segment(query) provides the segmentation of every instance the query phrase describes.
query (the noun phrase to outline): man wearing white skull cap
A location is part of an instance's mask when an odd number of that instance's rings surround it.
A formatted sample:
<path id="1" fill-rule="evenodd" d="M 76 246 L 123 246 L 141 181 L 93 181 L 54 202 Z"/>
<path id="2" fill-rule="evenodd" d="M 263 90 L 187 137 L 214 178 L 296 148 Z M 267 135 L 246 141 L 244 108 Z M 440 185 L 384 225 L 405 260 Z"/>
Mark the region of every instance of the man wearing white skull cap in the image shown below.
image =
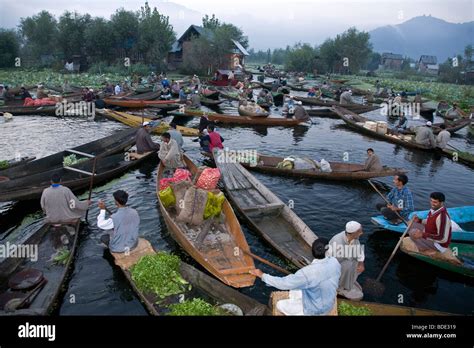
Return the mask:
<path id="1" fill-rule="evenodd" d="M 339 281 L 338 294 L 352 300 L 361 300 L 363 297 L 362 287 L 357 283 L 357 277 L 365 270 L 364 265 L 365 256 L 363 247 L 360 243 L 359 238 L 363 233 L 362 227 L 360 223 L 355 221 L 350 221 L 345 225 L 345 230 L 334 236 L 329 243 L 328 256 L 336 257 L 341 265 L 341 276 Z"/>

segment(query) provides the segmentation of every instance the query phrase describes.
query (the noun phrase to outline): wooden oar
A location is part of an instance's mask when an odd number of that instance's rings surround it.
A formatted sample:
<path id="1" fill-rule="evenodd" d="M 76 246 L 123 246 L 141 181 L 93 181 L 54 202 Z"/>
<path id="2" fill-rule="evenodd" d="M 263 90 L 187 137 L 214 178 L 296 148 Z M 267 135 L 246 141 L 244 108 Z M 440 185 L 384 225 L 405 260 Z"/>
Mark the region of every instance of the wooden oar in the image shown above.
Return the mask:
<path id="1" fill-rule="evenodd" d="M 248 251 L 241 249 L 243 253 L 265 264 L 287 275 L 291 274 L 292 273 L 283 268 L 279 266 L 278 266 L 271 262 L 267 260 Z"/>
<path id="2" fill-rule="evenodd" d="M 95 173 L 96 171 L 96 167 L 97 157 L 94 157 L 93 164 L 93 168 L 90 183 L 88 198 L 88 202 L 89 201 L 91 200 L 93 184 L 94 180 Z M 85 221 L 89 220 L 88 219 L 89 206 L 86 212 Z"/>
<path id="3" fill-rule="evenodd" d="M 380 282 L 380 280 L 394 256 L 405 236 L 410 229 L 414 221 L 414 216 L 407 225 L 407 227 L 396 245 L 391 255 L 381 271 L 376 279 L 367 279 L 364 284 L 364 289 L 368 292 L 375 296 L 381 296 L 385 290 L 385 286 Z"/>
<path id="4" fill-rule="evenodd" d="M 450 147 L 453 149 L 458 152 L 464 152 L 466 151 L 462 151 L 453 146 L 449 144 L 446 145 Z"/>

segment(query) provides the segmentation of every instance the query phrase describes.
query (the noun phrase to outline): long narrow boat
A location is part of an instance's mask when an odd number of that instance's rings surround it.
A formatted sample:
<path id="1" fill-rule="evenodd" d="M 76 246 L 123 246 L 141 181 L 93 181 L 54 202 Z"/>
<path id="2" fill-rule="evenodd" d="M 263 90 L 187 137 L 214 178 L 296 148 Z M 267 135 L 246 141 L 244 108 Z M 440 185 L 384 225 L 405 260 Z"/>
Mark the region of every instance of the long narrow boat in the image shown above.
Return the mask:
<path id="1" fill-rule="evenodd" d="M 235 115 L 231 115 L 212 113 L 207 113 L 200 111 L 190 110 L 186 109 L 184 113 L 176 112 L 172 112 L 168 114 L 175 116 L 185 116 L 200 117 L 205 114 L 207 118 L 211 121 L 218 123 L 224 123 L 242 125 L 251 125 L 272 126 L 276 126 L 291 127 L 299 125 L 307 125 L 308 121 L 278 117 L 256 117 Z"/>
<path id="2" fill-rule="evenodd" d="M 18 257 L 11 257 L 0 259 L 0 315 L 46 315 L 51 314 L 59 297 L 63 291 L 69 271 L 73 263 L 79 239 L 80 222 L 79 220 L 58 226 L 46 224 L 19 243 L 15 242 L 19 246 L 37 246 L 37 254 L 34 258 Z M 42 272 L 42 278 L 38 277 L 25 286 L 26 290 L 11 290 L 12 283 L 18 285 L 16 279 L 22 274 L 27 276 L 24 282 L 29 281 L 28 275 L 35 270 Z M 64 263 L 54 263 L 52 259 L 59 250 L 65 255 Z M 14 310 L 9 306 L 15 301 L 19 303 L 24 302 L 18 309 Z M 30 295 L 29 299 L 22 301 L 13 300 L 26 297 Z"/>
<path id="3" fill-rule="evenodd" d="M 319 108 L 306 109 L 307 112 L 309 116 L 316 117 L 327 118 L 336 119 L 340 119 L 338 115 L 332 110 L 330 108 L 322 107 L 321 108 L 317 107 Z"/>
<path id="4" fill-rule="evenodd" d="M 161 162 L 157 174 L 157 194 L 160 205 L 160 209 L 171 236 L 177 241 L 179 245 L 201 265 L 217 278 L 226 284 L 235 287 L 245 287 L 254 285 L 255 277 L 249 274 L 249 270 L 255 269 L 253 259 L 239 250 L 250 251 L 249 247 L 233 210 L 227 200 L 225 200 L 222 209 L 223 221 L 205 221 L 202 226 L 197 227 L 184 223 L 178 221 L 175 208 L 166 209 L 159 196 L 159 185 L 160 181 L 163 177 L 164 167 Z M 199 172 L 197 167 L 185 154 L 183 158 L 187 168 L 194 176 Z M 201 242 L 198 237 L 199 233 L 207 233 L 206 229 L 212 230 Z M 203 226 L 210 223 L 211 227 Z"/>
<path id="5" fill-rule="evenodd" d="M 474 245 L 470 244 L 450 243 L 449 247 L 457 257 L 457 258 L 461 260 L 461 264 L 455 263 L 444 258 L 439 257 L 435 257 L 429 256 L 419 252 L 410 251 L 405 248 L 403 244 L 401 245 L 400 249 L 405 253 L 421 261 L 426 262 L 432 265 L 453 273 L 456 273 L 468 277 L 474 277 Z"/>
<path id="6" fill-rule="evenodd" d="M 308 265 L 312 260 L 311 245 L 317 237 L 311 230 L 288 206 L 238 163 L 228 163 L 226 152 L 221 150 L 214 153 L 214 160 L 221 173 L 221 179 L 224 183 L 226 192 L 229 198 L 240 213 L 250 225 L 255 230 L 272 246 L 282 255 L 296 266 L 301 267 Z"/>
<path id="7" fill-rule="evenodd" d="M 96 112 L 100 113 L 109 118 L 120 122 L 135 128 L 140 126 L 143 122 L 151 122 L 152 120 L 148 118 L 135 115 L 123 112 L 116 111 L 107 109 L 103 109 Z M 183 136 L 198 136 L 199 132 L 198 129 L 190 128 L 189 127 L 177 126 L 176 128 L 180 131 Z M 157 127 L 153 129 L 153 133 L 158 134 L 162 134 L 169 130 L 170 128 L 169 124 L 165 122 L 161 122 Z"/>
<path id="8" fill-rule="evenodd" d="M 151 91 L 146 93 L 141 93 L 128 96 L 127 96 L 120 99 L 129 100 L 144 100 L 146 101 L 155 100 L 160 97 L 160 92 L 155 92 Z"/>
<path id="9" fill-rule="evenodd" d="M 111 135 L 82 145 L 72 148 L 73 151 L 85 153 L 96 156 L 106 156 L 125 151 L 135 143 L 135 136 L 138 129 L 128 129 L 114 133 Z M 0 182 L 4 180 L 11 180 L 33 175 L 43 172 L 49 171 L 56 168 L 62 168 L 64 157 L 70 155 L 71 153 L 67 151 L 61 151 L 54 154 L 26 163 L 8 169 L 0 170 Z"/>
<path id="10" fill-rule="evenodd" d="M 398 174 L 406 173 L 406 170 L 399 168 L 393 168 L 385 167 L 383 171 L 375 172 L 364 171 L 364 165 L 355 163 L 337 162 L 329 162 L 332 170 L 331 172 L 325 172 L 315 169 L 298 170 L 277 168 L 278 163 L 282 162 L 285 158 L 276 156 L 267 156 L 259 154 L 255 165 L 248 163 L 241 163 L 247 169 L 272 174 L 284 176 L 313 178 L 312 179 L 349 181 L 356 180 L 364 180 L 376 177 L 381 177 L 392 176 Z"/>
<path id="11" fill-rule="evenodd" d="M 316 98 L 311 98 L 294 96 L 294 100 L 300 101 L 304 104 L 310 105 L 330 108 L 334 106 L 339 106 L 356 113 L 363 113 L 373 111 L 381 108 L 378 106 L 371 106 L 359 104 L 345 104 L 343 105 L 336 101 L 323 100 Z"/>
<path id="12" fill-rule="evenodd" d="M 361 301 L 353 301 L 337 298 L 338 307 L 344 304 L 347 304 L 353 307 L 364 308 L 370 313 L 368 316 L 451 316 L 456 314 L 419 308 L 396 305 L 392 305 L 373 302 Z M 273 315 L 281 316 L 285 315 L 276 309 L 276 303 L 280 300 L 289 298 L 289 291 L 275 291 L 271 293 L 269 306 Z M 337 316 L 345 316 L 338 311 Z"/>
<path id="13" fill-rule="evenodd" d="M 413 141 L 413 135 L 405 135 L 401 136 L 392 134 L 382 134 L 364 127 L 365 118 L 346 109 L 337 106 L 332 108 L 338 116 L 351 128 L 363 134 L 382 140 L 409 148 L 432 152 L 436 151 L 435 149 L 419 144 Z M 467 152 L 462 152 L 446 148 L 442 150 L 441 154 L 449 158 L 454 162 L 458 162 L 474 168 L 474 155 Z M 410 140 L 406 139 L 408 136 Z"/>
<path id="14" fill-rule="evenodd" d="M 57 109 L 55 105 L 39 106 L 20 106 L 0 106 L 0 113 L 10 113 L 13 115 L 55 115 Z"/>
<path id="15" fill-rule="evenodd" d="M 433 123 L 432 126 L 433 133 L 436 135 L 437 134 L 442 130 L 439 126 L 443 124 L 446 125 L 446 130 L 452 134 L 453 134 L 469 125 L 471 121 L 470 119 L 460 119 L 455 121 L 446 123 L 442 122 L 438 123 Z M 411 131 L 407 131 L 406 134 L 415 134 L 415 132 Z"/>
<path id="16" fill-rule="evenodd" d="M 132 108 L 143 108 L 163 105 L 170 104 L 178 103 L 178 100 L 128 100 L 108 98 L 103 98 L 104 102 L 108 105 L 123 107 Z"/>
<path id="17" fill-rule="evenodd" d="M 152 315 L 161 315 L 166 314 L 166 308 L 159 303 L 177 303 L 181 297 L 187 300 L 195 298 L 200 298 L 215 305 L 232 304 L 240 308 L 245 316 L 254 316 L 271 315 L 268 307 L 211 277 L 188 264 L 183 262 L 180 263 L 180 274 L 184 280 L 188 282 L 191 286 L 190 290 L 183 294 L 173 295 L 163 299 L 160 299 L 153 293 L 140 290 L 137 286 L 131 275 L 130 268 L 139 261 L 141 257 L 148 255 L 154 255 L 155 251 L 149 242 L 140 237 L 138 248 L 142 248 L 137 252 L 133 251 L 127 256 L 115 259 L 116 265 L 119 266 L 133 289 L 147 310 Z"/>
<path id="18" fill-rule="evenodd" d="M 448 208 L 448 212 L 452 220 L 457 224 L 466 224 L 474 222 L 474 206 L 464 206 L 458 207 Z M 404 232 L 406 226 L 403 224 L 396 225 L 392 224 L 388 221 L 381 215 L 380 216 L 372 217 L 371 220 L 376 225 L 388 230 L 400 233 Z M 474 242 L 474 231 L 467 231 L 461 228 L 453 228 L 452 237 L 452 241 L 467 241 Z M 416 214 L 419 218 L 425 219 L 430 211 L 426 210 L 424 211 L 416 211 L 410 214 L 409 218 Z"/>
<path id="19" fill-rule="evenodd" d="M 26 156 L 18 159 L 4 160 L 0 160 L 0 168 L 2 168 L 2 170 L 7 169 L 8 169 L 22 165 L 23 165 L 32 161 L 36 159 L 36 157 Z"/>
<path id="20" fill-rule="evenodd" d="M 52 175 L 57 173 L 61 176 L 62 184 L 75 192 L 83 190 L 89 187 L 91 180 L 91 176 L 83 172 L 93 173 L 93 160 L 90 159 L 83 162 L 76 164 L 71 167 L 80 171 L 74 171 L 66 169 L 62 167 L 19 178 L 13 178 L 9 180 L 0 181 L 0 201 L 10 201 L 31 200 L 40 198 L 43 190 L 49 186 Z M 136 160 L 129 160 L 127 161 L 124 154 L 119 154 L 97 158 L 96 173 L 94 177 L 94 185 L 97 185 L 120 175 L 151 157 L 157 155 L 152 152 Z"/>

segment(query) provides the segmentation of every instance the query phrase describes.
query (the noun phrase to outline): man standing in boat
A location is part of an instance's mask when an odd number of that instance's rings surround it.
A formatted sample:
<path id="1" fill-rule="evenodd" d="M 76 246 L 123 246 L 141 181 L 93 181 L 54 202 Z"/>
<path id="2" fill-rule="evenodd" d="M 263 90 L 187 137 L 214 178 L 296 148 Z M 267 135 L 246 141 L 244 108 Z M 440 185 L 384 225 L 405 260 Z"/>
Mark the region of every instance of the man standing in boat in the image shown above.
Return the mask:
<path id="1" fill-rule="evenodd" d="M 451 220 L 448 212 L 445 206 L 445 195 L 440 192 L 433 192 L 430 196 L 430 202 L 431 208 L 426 219 L 422 220 L 417 216 L 415 216 L 415 220 L 418 224 L 413 227 L 409 232 L 410 239 L 415 245 L 418 251 L 428 255 L 432 255 L 439 252 L 448 257 L 453 257 L 450 252 L 449 245 L 451 240 L 452 232 Z"/>
<path id="2" fill-rule="evenodd" d="M 126 206 L 128 199 L 128 194 L 122 190 L 117 190 L 113 195 L 118 210 L 107 219 L 106 218 L 106 211 L 107 209 L 103 201 L 99 201 L 98 205 L 100 210 L 97 220 L 97 227 L 104 230 L 112 230 L 111 233 L 104 234 L 100 237 L 101 242 L 108 246 L 111 252 L 118 253 L 130 252 L 132 250 L 137 246 L 140 220 L 138 213 L 135 209 Z"/>
<path id="3" fill-rule="evenodd" d="M 375 206 L 382 214 L 386 220 L 393 224 L 398 224 L 402 222 L 398 216 L 397 213 L 403 217 L 404 219 L 408 219 L 410 213 L 414 211 L 413 195 L 406 185 L 408 182 L 408 177 L 404 174 L 400 174 L 394 176 L 393 182 L 395 186 L 390 192 L 387 196 L 387 200 L 391 203 L 390 204 L 380 203 Z"/>
<path id="4" fill-rule="evenodd" d="M 360 243 L 359 239 L 363 232 L 361 224 L 355 221 L 350 221 L 345 225 L 345 230 L 333 236 L 329 243 L 328 256 L 336 257 L 341 266 L 341 274 L 337 291 L 340 295 L 352 300 L 361 300 L 363 296 L 362 288 L 357 281 L 357 278 L 365 269 L 364 263 L 365 255 L 363 247 Z"/>
<path id="5" fill-rule="evenodd" d="M 61 177 L 57 172 L 51 176 L 51 186 L 45 189 L 42 194 L 40 202 L 42 209 L 46 215 L 46 221 L 52 223 L 69 222 L 84 217 L 86 212 L 92 201 L 79 201 L 69 188 L 61 185 Z"/>
<path id="6" fill-rule="evenodd" d="M 302 268 L 295 273 L 284 277 L 277 277 L 266 274 L 258 269 L 250 270 L 251 274 L 260 278 L 268 285 L 281 290 L 290 290 L 289 299 L 281 300 L 277 302 L 277 309 L 285 315 L 326 315 L 331 312 L 336 303 L 337 289 L 341 272 L 341 266 L 335 257 L 326 256 L 326 252 L 328 248 L 328 240 L 324 238 L 318 238 L 313 243 L 312 248 L 312 252 L 314 259 L 311 264 Z"/>

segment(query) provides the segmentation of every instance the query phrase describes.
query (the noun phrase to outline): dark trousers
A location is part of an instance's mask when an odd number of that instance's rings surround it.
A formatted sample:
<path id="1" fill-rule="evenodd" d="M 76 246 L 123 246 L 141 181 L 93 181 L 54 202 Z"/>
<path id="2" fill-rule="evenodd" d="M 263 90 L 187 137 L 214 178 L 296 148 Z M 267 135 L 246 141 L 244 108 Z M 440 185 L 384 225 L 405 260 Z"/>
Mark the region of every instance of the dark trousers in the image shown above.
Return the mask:
<path id="1" fill-rule="evenodd" d="M 388 208 L 386 203 L 379 203 L 375 205 L 378 211 L 379 210 L 382 214 L 386 220 L 395 222 L 395 221 L 399 220 L 399 218 L 397 214 L 389 208 Z"/>

